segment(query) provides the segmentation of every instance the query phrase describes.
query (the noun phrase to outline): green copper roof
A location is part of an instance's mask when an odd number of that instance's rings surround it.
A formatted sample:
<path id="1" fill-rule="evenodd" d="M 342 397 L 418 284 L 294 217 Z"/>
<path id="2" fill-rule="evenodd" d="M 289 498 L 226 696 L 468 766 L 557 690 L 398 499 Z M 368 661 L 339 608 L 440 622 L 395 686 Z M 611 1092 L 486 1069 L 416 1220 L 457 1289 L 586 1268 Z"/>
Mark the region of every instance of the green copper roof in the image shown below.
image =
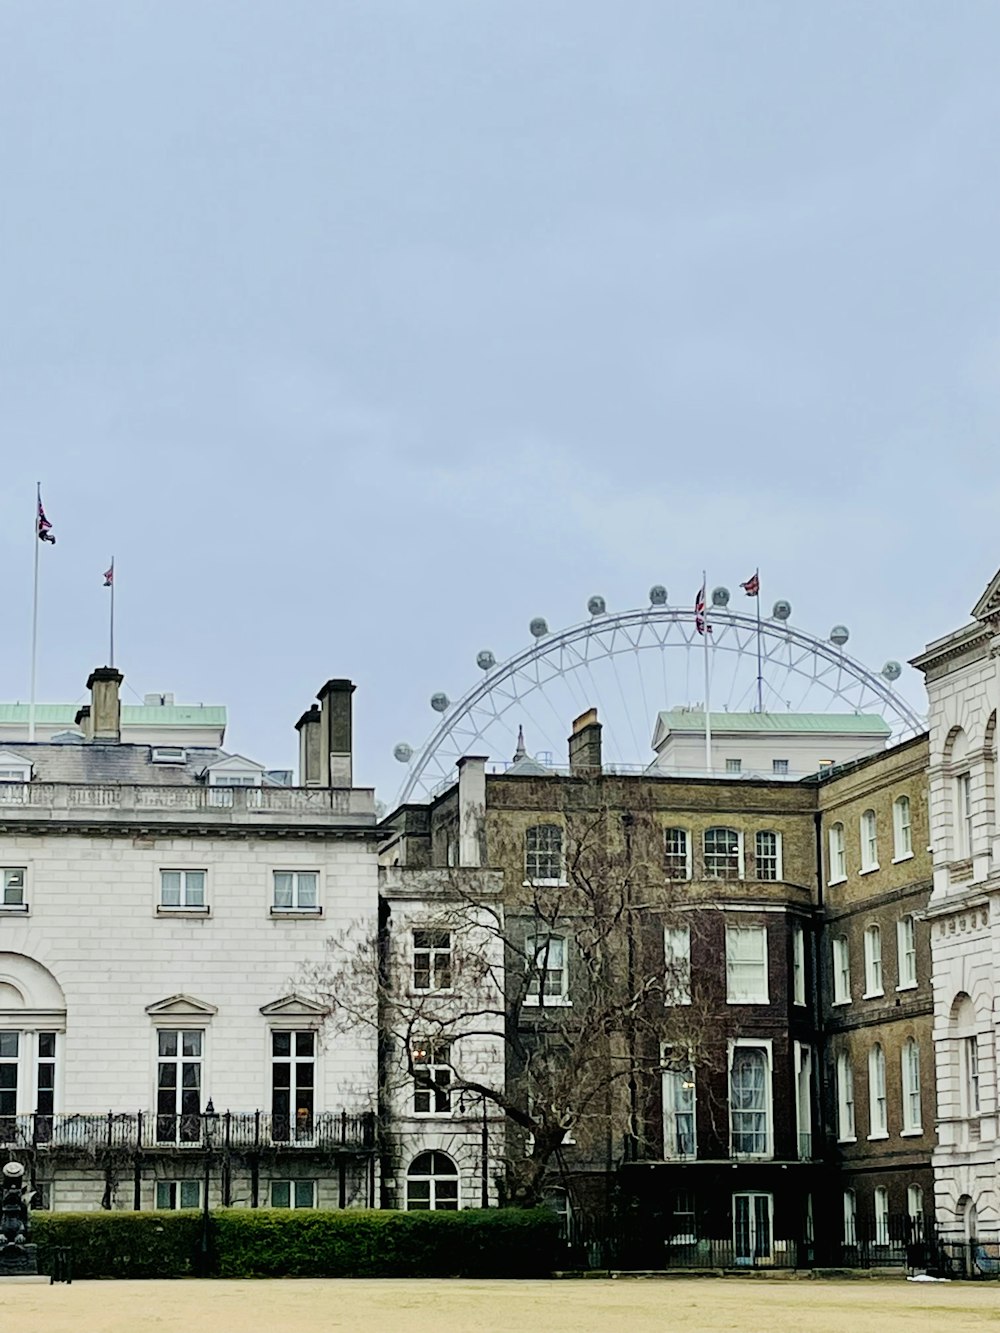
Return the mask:
<path id="1" fill-rule="evenodd" d="M 712 711 L 711 716 L 712 733 L 730 733 L 861 734 L 886 737 L 891 734 L 891 728 L 881 717 L 873 714 L 835 713 L 720 713 Z M 692 732 L 703 733 L 705 729 L 705 713 L 682 710 L 659 712 L 659 726 L 674 732 Z"/>
<path id="2" fill-rule="evenodd" d="M 135 705 L 123 704 L 121 710 L 122 726 L 182 726 L 197 725 L 225 728 L 227 717 L 225 706 L 181 705 Z M 36 724 L 44 726 L 54 725 L 72 727 L 77 713 L 82 704 L 50 704 L 38 703 L 35 708 Z M 6 703 L 0 705 L 0 725 L 28 724 L 29 703 Z"/>

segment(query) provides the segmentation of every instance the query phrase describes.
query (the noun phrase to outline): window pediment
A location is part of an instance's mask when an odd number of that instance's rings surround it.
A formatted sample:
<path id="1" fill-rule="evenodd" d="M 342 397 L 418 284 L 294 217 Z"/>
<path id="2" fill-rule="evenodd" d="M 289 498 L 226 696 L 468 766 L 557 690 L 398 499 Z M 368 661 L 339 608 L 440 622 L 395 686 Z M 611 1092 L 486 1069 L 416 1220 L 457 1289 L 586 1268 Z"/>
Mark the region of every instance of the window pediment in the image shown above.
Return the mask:
<path id="1" fill-rule="evenodd" d="M 207 1018 L 215 1015 L 218 1011 L 217 1007 L 186 994 L 180 993 L 146 1006 L 145 1012 L 152 1017 L 190 1017 Z"/>
<path id="2" fill-rule="evenodd" d="M 300 1017 L 314 1020 L 327 1014 L 327 1008 L 302 996 L 293 993 L 260 1007 L 260 1012 L 263 1016 L 271 1018 L 279 1017 L 284 1018 Z"/>

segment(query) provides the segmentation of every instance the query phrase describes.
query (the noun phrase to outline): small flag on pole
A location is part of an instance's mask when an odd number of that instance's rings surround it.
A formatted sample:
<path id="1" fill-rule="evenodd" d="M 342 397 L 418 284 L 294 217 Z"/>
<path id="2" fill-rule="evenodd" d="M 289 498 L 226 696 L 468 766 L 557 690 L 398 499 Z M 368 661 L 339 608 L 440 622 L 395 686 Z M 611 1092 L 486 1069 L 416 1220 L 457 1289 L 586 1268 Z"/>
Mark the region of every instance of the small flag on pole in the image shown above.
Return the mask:
<path id="1" fill-rule="evenodd" d="M 706 599 L 705 601 L 706 589 L 704 583 L 696 596 L 694 609 L 695 619 L 695 627 L 697 632 L 702 635 L 712 632 L 712 627 L 706 623 Z"/>
<path id="2" fill-rule="evenodd" d="M 746 581 L 739 585 L 745 590 L 747 596 L 752 597 L 758 596 L 760 587 L 759 580 L 759 576 L 757 572 Z"/>
<path id="3" fill-rule="evenodd" d="M 37 536 L 40 541 L 55 544 L 56 539 L 51 530 L 52 525 L 46 517 L 39 490 L 37 506 Z"/>
<path id="4" fill-rule="evenodd" d="M 103 586 L 107 588 L 113 586 L 114 580 L 114 563 L 104 572 L 104 581 Z"/>

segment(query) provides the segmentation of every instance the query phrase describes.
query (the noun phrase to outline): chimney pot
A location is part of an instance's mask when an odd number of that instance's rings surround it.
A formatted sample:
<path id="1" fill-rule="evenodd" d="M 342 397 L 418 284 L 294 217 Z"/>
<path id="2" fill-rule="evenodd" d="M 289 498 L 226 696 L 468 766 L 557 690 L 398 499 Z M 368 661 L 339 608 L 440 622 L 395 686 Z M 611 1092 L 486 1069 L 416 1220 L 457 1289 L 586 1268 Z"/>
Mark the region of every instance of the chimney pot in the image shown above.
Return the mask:
<path id="1" fill-rule="evenodd" d="M 120 703 L 119 690 L 124 678 L 116 668 L 109 666 L 93 669 L 87 681 L 87 687 L 91 692 L 91 703 L 89 709 L 89 739 L 95 742 L 117 744 L 120 740 Z"/>
<path id="2" fill-rule="evenodd" d="M 602 725 L 599 721 L 596 708 L 591 708 L 576 718 L 572 725 L 572 733 L 569 739 L 569 761 L 571 773 L 578 776 L 599 775 L 602 771 Z"/>
<path id="3" fill-rule="evenodd" d="M 320 707 L 314 703 L 300 718 L 295 725 L 299 735 L 299 785 L 313 787 L 325 786 L 322 757 L 322 717 Z"/>
<path id="4" fill-rule="evenodd" d="M 330 679 L 316 693 L 321 706 L 320 757 L 321 785 L 337 788 L 350 788 L 353 784 L 353 738 L 352 701 L 355 685 L 349 679 Z"/>

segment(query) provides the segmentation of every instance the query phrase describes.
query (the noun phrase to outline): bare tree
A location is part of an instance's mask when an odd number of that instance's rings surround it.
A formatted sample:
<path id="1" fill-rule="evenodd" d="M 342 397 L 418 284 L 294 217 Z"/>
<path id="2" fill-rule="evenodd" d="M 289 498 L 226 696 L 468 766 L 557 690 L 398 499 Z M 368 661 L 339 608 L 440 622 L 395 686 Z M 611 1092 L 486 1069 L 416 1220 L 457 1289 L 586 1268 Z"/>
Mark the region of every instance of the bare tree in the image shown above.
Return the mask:
<path id="1" fill-rule="evenodd" d="M 505 1169 L 498 1183 L 503 1202 L 528 1207 L 540 1201 L 547 1177 L 570 1136 L 584 1157 L 612 1140 L 623 1146 L 641 1140 L 650 1096 L 666 1067 L 684 1071 L 707 1061 L 710 1000 L 692 989 L 688 953 L 664 950 L 665 927 L 693 931 L 697 920 L 664 873 L 661 832 L 648 812 L 621 814 L 601 805 L 561 816 L 547 854 L 557 872 L 525 876 L 459 868 L 385 871 L 383 925 L 375 939 L 349 934 L 329 940 L 326 961 L 303 974 L 297 985 L 323 1004 L 334 1032 L 364 1024 L 377 1030 L 382 1051 L 382 1105 L 390 1117 L 413 1105 L 441 1112 L 471 1099 L 487 1103 L 506 1123 Z M 501 831 L 490 840 L 495 863 L 522 865 L 519 835 Z"/>

